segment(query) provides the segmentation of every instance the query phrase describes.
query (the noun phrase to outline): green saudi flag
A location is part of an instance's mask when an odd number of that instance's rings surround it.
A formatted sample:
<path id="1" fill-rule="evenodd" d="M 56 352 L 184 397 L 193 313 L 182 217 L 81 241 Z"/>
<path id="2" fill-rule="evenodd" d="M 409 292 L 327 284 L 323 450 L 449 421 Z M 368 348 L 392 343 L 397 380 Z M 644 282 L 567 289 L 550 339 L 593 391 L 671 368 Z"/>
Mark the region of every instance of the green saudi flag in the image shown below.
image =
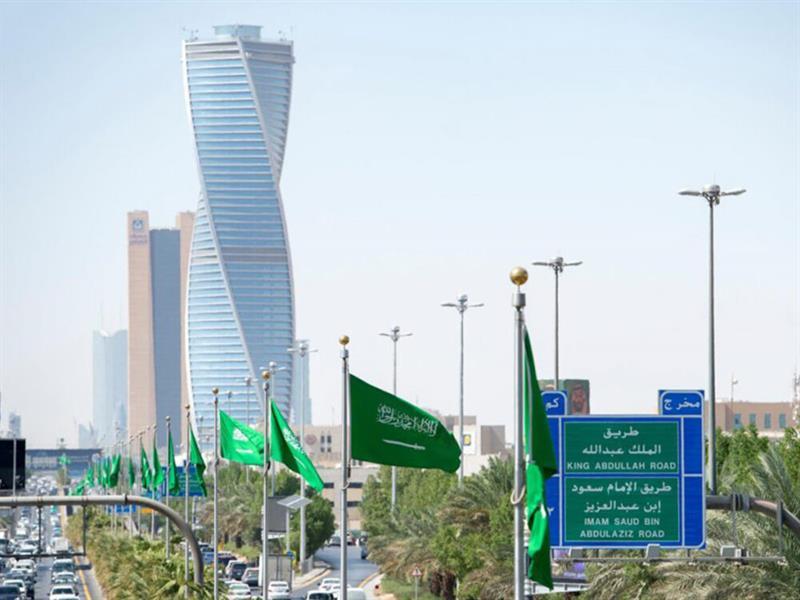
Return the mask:
<path id="1" fill-rule="evenodd" d="M 528 571 L 528 578 L 552 589 L 553 585 L 550 557 L 550 544 L 549 517 L 545 495 L 545 481 L 557 472 L 557 465 L 545 409 L 536 373 L 534 359 L 529 337 L 526 328 L 524 343 L 524 366 L 523 373 L 525 446 L 526 460 L 526 508 L 527 520 L 530 533 L 528 552 L 530 559 Z"/>
<path id="2" fill-rule="evenodd" d="M 152 450 L 153 458 L 153 467 L 152 471 L 153 475 L 151 481 L 151 487 L 152 491 L 157 492 L 164 479 L 164 474 L 160 464 L 160 462 L 156 445 L 156 438 L 154 434 Z"/>
<path id="3" fill-rule="evenodd" d="M 168 435 L 168 471 L 169 469 L 168 485 L 169 493 L 173 495 L 177 494 L 180 490 L 180 484 L 176 467 L 174 450 L 171 430 Z"/>
<path id="4" fill-rule="evenodd" d="M 271 458 L 283 464 L 288 468 L 303 477 L 308 485 L 319 492 L 323 491 L 323 482 L 313 464 L 303 450 L 299 441 L 286 422 L 274 400 L 271 404 L 271 441 L 270 452 Z"/>
<path id="5" fill-rule="evenodd" d="M 193 431 L 190 427 L 190 455 L 189 462 L 195 466 L 195 471 L 198 482 L 202 490 L 203 496 L 207 496 L 207 491 L 204 479 L 204 473 L 206 469 L 206 465 Z"/>
<path id="6" fill-rule="evenodd" d="M 263 465 L 263 434 L 232 418 L 223 411 L 219 411 L 219 426 L 220 456 L 233 462 L 250 465 Z"/>
<path id="7" fill-rule="evenodd" d="M 350 375 L 351 436 L 352 458 L 380 464 L 418 468 L 437 468 L 447 472 L 454 472 L 459 468 L 461 451 L 456 439 L 436 418 L 412 404 L 367 383 L 354 375 Z"/>
<path id="8" fill-rule="evenodd" d="M 107 481 L 109 487 L 116 487 L 118 484 L 121 465 L 121 455 L 116 454 L 110 462 Z"/>
<path id="9" fill-rule="evenodd" d="M 71 491 L 70 495 L 73 496 L 79 496 L 84 494 L 85 490 L 86 483 L 85 480 L 77 483 L 73 490 Z"/>
<path id="10" fill-rule="evenodd" d="M 135 466 L 132 457 L 128 456 L 128 487 L 129 491 L 134 489 L 135 484 Z"/>
<path id="11" fill-rule="evenodd" d="M 85 475 L 84 481 L 87 486 L 91 487 L 95 485 L 94 469 L 92 464 L 90 464 Z"/>
<path id="12" fill-rule="evenodd" d="M 151 486 L 151 482 L 152 476 L 149 461 L 146 453 L 143 447 L 140 445 L 140 481 L 142 490 L 149 490 Z"/>

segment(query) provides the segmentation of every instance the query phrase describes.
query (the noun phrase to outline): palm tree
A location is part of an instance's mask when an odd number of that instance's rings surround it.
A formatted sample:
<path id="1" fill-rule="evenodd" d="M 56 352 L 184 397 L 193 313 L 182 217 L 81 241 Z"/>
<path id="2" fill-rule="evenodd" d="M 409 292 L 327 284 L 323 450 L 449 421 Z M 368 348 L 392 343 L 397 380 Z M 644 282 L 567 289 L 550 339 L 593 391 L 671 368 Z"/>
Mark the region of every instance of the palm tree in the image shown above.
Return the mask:
<path id="1" fill-rule="evenodd" d="M 784 560 L 780 562 L 728 563 L 659 563 L 655 565 L 635 564 L 609 564 L 598 568 L 591 578 L 592 586 L 586 596 L 597 600 L 627 598 L 678 598 L 687 597 L 711 600 L 720 600 L 725 598 L 750 599 L 774 598 L 783 600 L 800 599 L 800 540 L 784 531 Z M 800 510 L 800 481 L 790 476 L 781 446 L 773 442 L 760 455 L 747 476 L 748 488 L 740 489 L 755 497 L 783 502 L 789 511 L 797 515 Z M 777 556 L 778 529 L 775 521 L 750 512 L 737 514 L 737 531 L 738 545 L 747 549 L 751 556 Z M 707 519 L 707 555 L 718 556 L 720 545 L 733 543 L 730 517 L 726 514 L 710 513 Z M 739 486 L 734 482 L 741 479 L 742 471 L 740 467 L 736 469 L 723 469 L 721 489 L 734 490 Z"/>

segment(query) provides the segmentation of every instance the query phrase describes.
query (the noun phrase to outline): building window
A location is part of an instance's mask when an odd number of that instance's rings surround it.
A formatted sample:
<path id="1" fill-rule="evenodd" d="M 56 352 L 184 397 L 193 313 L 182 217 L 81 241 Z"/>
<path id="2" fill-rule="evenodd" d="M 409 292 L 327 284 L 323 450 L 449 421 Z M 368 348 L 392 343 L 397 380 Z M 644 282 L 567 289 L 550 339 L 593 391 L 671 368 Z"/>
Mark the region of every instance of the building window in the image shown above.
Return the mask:
<path id="1" fill-rule="evenodd" d="M 757 423 L 756 414 L 752 413 L 750 413 L 749 416 L 749 424 L 752 425 L 757 425 Z"/>
<path id="2" fill-rule="evenodd" d="M 323 488 L 326 489 L 334 489 L 334 483 L 332 482 L 323 482 Z"/>
<path id="3" fill-rule="evenodd" d="M 363 488 L 363 482 L 353 481 L 351 481 L 348 487 L 354 489 L 359 489 Z"/>
<path id="4" fill-rule="evenodd" d="M 785 413 L 781 413 L 778 418 L 779 426 L 780 429 L 785 429 L 787 426 L 787 422 L 786 415 Z"/>
<path id="5" fill-rule="evenodd" d="M 348 500 L 347 503 L 348 508 L 353 508 L 358 507 L 362 504 L 361 503 L 360 501 L 352 501 Z"/>
<path id="6" fill-rule="evenodd" d="M 740 413 L 735 413 L 734 418 L 734 428 L 739 428 L 742 426 L 741 415 Z"/>
<path id="7" fill-rule="evenodd" d="M 772 427 L 772 421 L 771 416 L 773 416 L 769 413 L 765 413 L 764 416 L 764 428 L 767 429 L 771 429 Z"/>

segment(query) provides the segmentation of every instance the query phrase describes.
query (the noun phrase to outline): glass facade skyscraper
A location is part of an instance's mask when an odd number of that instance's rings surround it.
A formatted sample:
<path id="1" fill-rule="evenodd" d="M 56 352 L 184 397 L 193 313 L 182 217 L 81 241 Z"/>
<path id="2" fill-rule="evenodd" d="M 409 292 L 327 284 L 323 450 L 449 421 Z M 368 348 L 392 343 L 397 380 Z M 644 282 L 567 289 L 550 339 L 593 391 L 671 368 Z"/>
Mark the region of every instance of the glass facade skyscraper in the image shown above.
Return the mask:
<path id="1" fill-rule="evenodd" d="M 285 41 L 262 41 L 259 26 L 232 25 L 215 27 L 215 40 L 187 40 L 183 46 L 184 83 L 194 140 L 201 188 L 193 235 L 188 276 L 187 315 L 187 356 L 194 424 L 203 416 L 202 444 L 208 449 L 213 425 L 213 387 L 220 388 L 220 408 L 241 421 L 261 422 L 262 392 L 260 370 L 273 360 L 282 368 L 273 382 L 275 400 L 288 416 L 292 382 L 292 362 L 287 351 L 294 339 L 293 284 L 288 239 L 279 186 L 287 134 L 293 62 L 293 43 Z"/>

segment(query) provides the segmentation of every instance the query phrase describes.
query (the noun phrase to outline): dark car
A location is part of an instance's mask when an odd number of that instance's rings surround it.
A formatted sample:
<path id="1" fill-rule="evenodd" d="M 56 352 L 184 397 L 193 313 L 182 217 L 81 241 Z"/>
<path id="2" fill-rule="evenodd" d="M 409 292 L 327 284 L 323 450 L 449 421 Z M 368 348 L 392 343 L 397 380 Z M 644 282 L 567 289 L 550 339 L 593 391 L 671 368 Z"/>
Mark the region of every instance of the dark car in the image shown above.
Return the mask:
<path id="1" fill-rule="evenodd" d="M 244 572 L 241 579 L 242 583 L 246 584 L 252 588 L 255 588 L 259 586 L 258 579 L 259 572 L 258 568 L 247 568 Z"/>
<path id="2" fill-rule="evenodd" d="M 247 563 L 243 561 L 231 561 L 228 565 L 226 569 L 226 574 L 230 577 L 235 580 L 241 580 L 244 573 L 247 568 Z"/>
<path id="3" fill-rule="evenodd" d="M 362 560 L 363 560 L 367 559 L 369 552 L 368 553 L 368 548 L 366 545 L 362 545 L 360 555 Z"/>
<path id="4" fill-rule="evenodd" d="M 17 587 L 12 585 L 0 585 L 0 600 L 20 600 L 19 591 Z"/>

